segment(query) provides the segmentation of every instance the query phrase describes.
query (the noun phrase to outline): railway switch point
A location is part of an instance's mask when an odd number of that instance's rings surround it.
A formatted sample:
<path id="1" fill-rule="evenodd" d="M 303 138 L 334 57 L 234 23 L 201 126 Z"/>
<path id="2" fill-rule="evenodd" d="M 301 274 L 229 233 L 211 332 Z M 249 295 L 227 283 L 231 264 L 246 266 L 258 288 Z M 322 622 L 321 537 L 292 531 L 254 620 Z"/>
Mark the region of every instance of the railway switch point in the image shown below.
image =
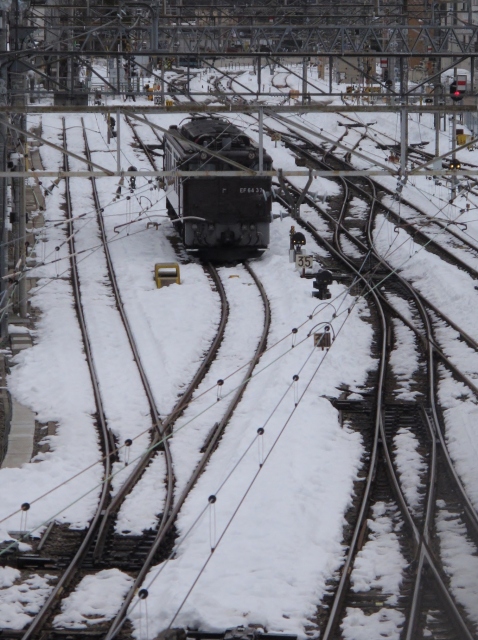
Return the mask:
<path id="1" fill-rule="evenodd" d="M 161 288 L 168 285 L 173 284 L 180 284 L 180 268 L 178 263 L 157 263 L 155 266 L 155 280 L 157 288 Z"/>

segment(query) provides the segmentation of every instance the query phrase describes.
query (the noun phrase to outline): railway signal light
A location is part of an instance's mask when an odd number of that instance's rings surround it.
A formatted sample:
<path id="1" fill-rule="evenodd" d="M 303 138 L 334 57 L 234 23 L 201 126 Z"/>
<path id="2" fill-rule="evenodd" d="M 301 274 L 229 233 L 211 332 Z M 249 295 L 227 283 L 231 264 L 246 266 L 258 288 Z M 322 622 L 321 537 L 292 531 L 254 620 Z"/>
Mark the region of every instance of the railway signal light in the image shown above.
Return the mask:
<path id="1" fill-rule="evenodd" d="M 461 162 L 455 159 L 453 159 L 450 161 L 449 168 L 452 170 L 457 170 L 461 169 Z"/>
<path id="2" fill-rule="evenodd" d="M 456 102 L 461 101 L 466 93 L 467 79 L 465 75 L 460 75 L 451 82 L 449 89 L 451 99 Z"/>
<path id="3" fill-rule="evenodd" d="M 453 101 L 461 101 L 463 97 L 459 90 L 458 91 L 456 82 L 452 82 L 449 89 L 450 91 L 450 96 Z"/>
<path id="4" fill-rule="evenodd" d="M 297 251 L 299 247 L 306 245 L 306 239 L 303 233 L 301 232 L 293 232 L 290 236 L 291 248 L 295 248 Z"/>

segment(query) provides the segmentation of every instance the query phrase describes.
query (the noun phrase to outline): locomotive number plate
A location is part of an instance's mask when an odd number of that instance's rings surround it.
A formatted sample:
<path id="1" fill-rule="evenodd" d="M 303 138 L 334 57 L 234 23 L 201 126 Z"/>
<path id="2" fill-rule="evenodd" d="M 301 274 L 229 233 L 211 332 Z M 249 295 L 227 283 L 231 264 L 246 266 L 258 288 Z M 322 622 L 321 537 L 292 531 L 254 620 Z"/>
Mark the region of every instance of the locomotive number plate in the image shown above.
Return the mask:
<path id="1" fill-rule="evenodd" d="M 240 194 L 263 193 L 263 189 L 259 187 L 240 187 L 239 192 Z"/>
<path id="2" fill-rule="evenodd" d="M 299 268 L 312 268 L 313 266 L 313 256 L 298 254 L 300 255 L 296 255 L 296 267 Z"/>

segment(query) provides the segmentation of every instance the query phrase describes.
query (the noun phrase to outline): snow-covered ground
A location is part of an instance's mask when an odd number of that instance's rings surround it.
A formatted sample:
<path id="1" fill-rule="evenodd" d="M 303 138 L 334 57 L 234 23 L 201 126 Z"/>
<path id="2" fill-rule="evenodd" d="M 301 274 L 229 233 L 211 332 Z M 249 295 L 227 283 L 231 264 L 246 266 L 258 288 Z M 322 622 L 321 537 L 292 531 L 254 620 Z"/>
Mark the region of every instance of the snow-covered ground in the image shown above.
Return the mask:
<path id="1" fill-rule="evenodd" d="M 169 625 L 218 629 L 247 624 L 300 635 L 313 632 L 312 618 L 344 556 L 342 529 L 364 451 L 360 435 L 342 426 L 328 398 L 337 397 L 344 386 L 359 390 L 377 364 L 369 354 L 373 336 L 366 302 L 350 296 L 341 283 L 330 286 L 334 308 L 323 306 L 312 320 L 307 320 L 318 306 L 309 280 L 301 279 L 288 260 L 290 222 L 278 219 L 272 223 L 270 249 L 251 266 L 264 285 L 273 312 L 267 347 L 216 452 L 180 512 L 173 558 L 151 569 L 144 584 L 148 591 L 148 625 L 151 636 Z M 72 298 L 65 227 L 53 224 L 63 218 L 64 181 L 47 197 L 45 263 L 31 274 L 39 278 L 31 299 L 39 314 L 33 347 L 16 356 L 8 384 L 16 398 L 36 412 L 39 422 L 57 422 L 57 434 L 48 438 L 51 449 L 20 469 L 0 469 L 0 527 L 6 531 L 19 529 L 21 503 L 31 502 L 27 526 L 38 534 L 51 518 L 83 529 L 94 513 L 102 478 L 101 454 L 94 419 L 94 400 Z M 169 414 L 214 337 L 219 319 L 219 299 L 201 265 L 185 258 L 170 242 L 176 231 L 166 215 L 164 193 L 145 178 L 138 178 L 134 196 L 127 200 L 128 183 L 117 200 L 118 178 L 96 180 L 110 249 L 123 303 L 160 413 Z M 119 445 L 132 437 L 130 464 L 147 447 L 152 419 L 111 293 L 89 181 L 72 178 L 73 216 L 83 215 L 74 225 L 85 314 L 107 419 Z M 262 330 L 263 308 L 255 286 L 242 266 L 220 269 L 230 308 L 229 323 L 216 360 L 185 413 L 177 421 L 171 444 L 176 474 L 176 496 L 186 482 L 209 432 L 222 413 L 225 399 L 217 402 L 216 380 L 224 378 L 223 397 L 238 383 L 233 373 L 251 358 Z M 406 232 L 379 215 L 374 238 L 376 247 L 396 269 L 474 338 L 478 339 L 477 294 L 473 279 L 414 244 Z M 359 555 L 351 580 L 356 590 L 379 589 L 388 596 L 387 607 L 369 617 L 359 610 L 348 610 L 342 627 L 345 639 L 368 640 L 373 632 L 397 639 L 404 619 L 394 608 L 406 563 L 398 547 L 394 507 L 376 504 L 370 526 L 371 536 Z M 439 391 L 450 452 L 474 503 L 478 508 L 476 397 L 442 370 Z M 76 628 L 113 618 L 132 579 L 113 569 L 87 576 L 65 602 L 54 624 Z M 54 581 L 4 568 L 0 574 L 0 626 L 20 628 L 35 614 Z M 164 459 L 158 455 L 121 509 L 117 530 L 136 533 L 154 525 L 164 500 Z M 472 195 L 450 204 L 448 187 L 413 176 L 402 191 L 427 216 L 467 222 L 467 237 L 478 238 Z M 459 578 L 460 570 L 477 551 L 462 544 L 453 552 L 460 523 L 443 511 L 438 515 L 441 545 L 456 593 L 474 620 L 478 620 L 475 571 Z M 370 137 L 362 139 L 363 131 L 351 129 L 342 142 L 351 149 L 360 141 L 362 157 L 352 160 L 359 168 L 387 164 L 389 152 L 375 146 L 399 137 L 400 125 L 395 114 L 353 114 L 354 119 L 369 122 Z M 418 396 L 409 381 L 419 365 L 414 334 L 398 322 L 391 364 L 399 385 L 398 399 L 409 401 Z M 397 462 L 403 477 L 410 477 L 406 499 L 416 510 L 420 503 L 414 481 L 424 469 L 412 434 L 402 431 L 396 438 Z M 84 119 L 94 162 L 116 169 L 115 139 L 107 146 L 105 119 L 88 113 Z M 453 362 L 475 380 L 478 376 L 478 362 L 449 329 L 442 327 L 438 339 Z M 340 115 L 311 113 L 288 118 L 333 141 L 344 134 Z M 289 89 L 299 88 L 299 78 L 289 71 L 263 67 L 261 81 L 271 93 L 283 92 L 270 103 L 289 101 Z M 122 167 L 150 168 L 147 158 L 133 143 L 132 129 L 121 121 Z M 153 278 L 155 262 L 181 261 L 181 284 L 157 290 Z M 337 337 L 329 351 L 314 349 L 308 331 L 321 322 L 330 323 Z M 68 148 L 83 156 L 85 150 L 79 116 L 67 115 Z M 425 115 L 410 122 L 410 141 L 435 141 L 431 118 Z M 277 168 L 297 169 L 292 154 L 266 137 L 265 145 Z M 230 89 L 256 94 L 257 75 L 240 69 Z M 42 116 L 43 136 L 59 145 L 62 124 L 57 116 Z M 334 181 L 317 177 L 310 190 L 319 195 L 337 195 L 341 189 Z M 138 639 L 143 637 L 145 611 L 135 599 L 130 614 Z M 229 118 L 257 140 L 257 124 L 253 117 L 237 114 Z M 41 146 L 44 168 L 61 168 L 60 152 Z M 190 89 L 205 90 L 217 73 L 196 73 Z M 160 127 L 178 124 L 186 114 L 149 116 Z M 115 491 L 128 472 L 123 452 L 115 467 Z M 451 249 L 476 268 L 476 257 L 454 242 Z M 314 212 L 301 211 L 320 231 L 328 229 Z M 150 128 L 136 125 L 145 142 L 158 143 Z M 307 235 L 307 250 L 320 258 L 326 253 Z M 364 215 L 365 203 L 355 197 L 351 209 L 353 216 Z M 311 83 L 327 91 L 315 68 L 310 74 Z M 405 206 L 387 199 L 404 217 L 413 215 Z M 384 185 L 395 190 L 395 177 L 379 177 Z M 279 130 L 285 127 L 266 117 L 266 124 Z M 72 170 L 85 167 L 77 160 L 69 159 Z M 478 163 L 477 151 L 462 157 Z M 291 328 L 300 327 L 292 348 Z M 294 177 L 292 182 L 303 187 L 306 178 Z"/>

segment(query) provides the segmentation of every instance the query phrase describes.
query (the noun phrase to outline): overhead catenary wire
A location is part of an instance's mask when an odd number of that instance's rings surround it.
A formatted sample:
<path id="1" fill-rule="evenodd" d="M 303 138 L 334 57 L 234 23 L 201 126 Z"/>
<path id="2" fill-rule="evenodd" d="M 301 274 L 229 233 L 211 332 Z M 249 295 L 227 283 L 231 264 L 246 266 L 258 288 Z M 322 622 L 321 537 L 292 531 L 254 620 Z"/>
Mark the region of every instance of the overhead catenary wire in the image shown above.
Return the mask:
<path id="1" fill-rule="evenodd" d="M 102 460 L 98 460 L 75 474 L 35 499 L 29 501 L 32 505 L 49 495 L 54 491 L 75 479 L 98 464 L 101 464 Z M 251 375 L 250 379 L 255 378 L 291 352 L 292 350 L 308 340 L 310 336 L 308 333 L 305 337 L 258 371 Z M 57 517 L 60 513 L 79 501 L 101 486 L 104 480 L 89 490 L 72 503 L 63 508 L 60 512 L 56 513 L 34 529 L 29 532 L 30 533 L 46 525 L 53 518 Z M 214 398 L 210 405 L 198 414 L 192 416 L 189 420 L 176 430 L 176 432 L 187 427 L 191 423 L 210 409 L 216 406 L 217 400 Z M 130 464 L 140 459 L 144 453 L 158 448 L 163 442 L 163 440 L 171 438 L 172 434 L 165 436 L 157 443 L 153 446 L 140 453 L 137 457 L 130 461 Z M 188 406 L 209 392 L 215 390 L 216 384 L 207 389 L 199 395 L 192 399 Z M 289 332 L 270 347 L 265 350 L 264 353 L 271 350 L 293 334 Z M 223 395 L 223 399 L 234 393 L 243 386 L 245 381 L 243 381 L 236 387 L 234 387 Z M 0 519 L 0 524 L 6 521 L 20 512 L 21 508 Z M 224 376 L 224 380 L 231 377 L 248 365 L 247 363 L 228 375 Z M 309 315 L 306 320 L 298 327 L 300 328 L 312 320 Z M 112 474 L 111 479 L 126 469 L 122 468 Z M 137 439 L 149 431 L 148 429 L 138 435 L 131 440 Z M 120 445 L 113 453 L 124 448 L 126 445 Z M 346 309 L 347 317 L 351 314 L 351 309 Z M 343 297 L 347 294 L 347 290 L 339 296 Z M 6 550 L 0 550 L 0 556 L 6 552 Z M 358 300 L 358 298 L 354 303 L 354 307 Z M 317 314 L 321 312 L 321 308 Z"/>
<path id="2" fill-rule="evenodd" d="M 218 539 L 214 551 L 218 547 L 228 528 L 264 466 L 300 404 L 319 370 L 336 341 L 334 341 L 329 349 L 326 350 L 323 356 L 308 382 L 297 403 L 294 403 L 294 407 L 280 431 L 271 448 L 259 468 L 227 525 L 226 528 Z M 244 453 L 230 471 L 214 493 L 215 497 L 219 493 L 233 473 L 244 459 L 246 454 L 250 451 L 260 434 L 256 434 Z M 274 406 L 264 424 L 265 426 L 275 413 L 286 396 L 294 385 L 296 375 L 294 375 L 279 400 Z M 184 543 L 185 537 L 183 537 L 180 542 L 172 552 L 165 562 L 161 564 L 160 568 L 153 578 L 148 584 L 147 589 L 149 589 L 154 582 L 159 576 L 168 562 L 177 552 L 179 547 Z M 105 640 L 112 640 L 117 634 L 126 620 L 126 616 L 123 619 L 114 623 Z M 200 511 L 193 524 L 186 534 L 189 536 L 208 508 L 209 504 L 208 502 L 205 507 Z M 205 564 L 193 584 L 182 604 L 181 608 L 197 582 L 212 556 L 213 552 L 211 552 Z M 314 348 L 309 354 L 299 369 L 300 373 L 316 350 Z M 348 313 L 342 324 L 337 332 L 336 337 L 338 336 L 350 317 Z M 129 616 L 137 604 L 137 600 L 128 611 Z M 169 628 L 173 623 L 177 616 L 178 611 L 170 623 Z"/>
<path id="3" fill-rule="evenodd" d="M 304 398 L 309 389 L 311 384 L 324 362 L 331 349 L 328 349 L 313 372 L 300 396 L 279 432 L 268 452 L 254 475 L 245 492 L 240 499 L 238 504 L 217 541 L 214 549 L 209 553 L 207 558 L 175 613 L 167 628 L 171 628 L 213 556 L 249 493 L 291 420 L 298 407 Z M 294 383 L 295 375 L 263 424 L 262 428 L 263 430 L 279 407 L 282 402 L 292 388 Z M 160 569 L 148 583 L 147 587 L 148 591 L 157 579 L 167 563 L 173 556 L 184 542 L 186 536 L 181 539 L 181 540 L 168 559 L 161 565 Z M 248 453 L 259 436 L 259 432 L 238 462 L 242 462 L 246 453 Z M 214 495 L 219 493 L 231 476 L 232 471 L 219 486 Z M 298 370 L 300 374 L 315 351 L 312 351 Z M 337 332 L 336 336 L 337 338 L 350 316 L 348 315 Z M 193 526 L 196 526 L 205 511 L 203 510 L 194 521 Z M 192 526 L 185 535 L 189 535 L 192 531 Z M 129 616 L 137 603 L 128 612 Z M 113 638 L 115 634 L 109 636 L 109 638 Z M 119 628 L 114 631 L 118 632 Z"/>
<path id="4" fill-rule="evenodd" d="M 392 275 L 392 274 L 387 275 L 389 276 L 384 277 L 381 281 L 376 283 L 375 285 L 371 285 L 371 290 L 375 289 L 381 285 L 386 279 Z M 398 267 L 393 271 L 393 273 L 397 272 L 402 266 L 416 255 L 415 253 L 414 255 L 409 258 L 406 260 Z M 288 333 L 287 335 L 274 345 L 275 346 L 285 339 L 290 335 L 292 334 Z M 5 520 L 12 516 L 8 516 L 2 520 L 0 520 L 0 523 Z M 10 515 L 14 515 L 20 511 L 18 510 L 12 514 Z M 308 319 L 304 321 L 304 324 L 308 322 L 310 320 Z M 425 249 L 426 247 L 427 246 L 423 246 L 420 250 L 421 252 L 421 249 Z M 208 392 L 210 390 L 208 390 L 204 392 L 204 394 Z M 63 486 L 63 483 L 60 485 L 58 486 Z M 235 374 L 230 374 L 231 376 Z M 209 406 L 214 406 L 214 404 Z M 269 350 L 268 348 L 267 351 Z M 242 365 L 245 366 L 247 365 Z M 213 388 L 212 386 L 211 389 Z M 91 465 L 94 466 L 96 465 Z M 84 494 L 87 495 L 89 494 Z M 243 368 L 242 366 L 241 368 Z M 236 373 L 235 371 L 234 373 Z M 199 415 L 201 415 L 200 413 Z M 185 424 L 184 426 L 186 426 Z M 95 464 L 97 464 L 96 462 Z M 91 468 L 90 466 L 89 468 Z M 47 493 L 46 495 L 48 495 Z M 0 553 L 1 555 L 1 551 Z"/>

